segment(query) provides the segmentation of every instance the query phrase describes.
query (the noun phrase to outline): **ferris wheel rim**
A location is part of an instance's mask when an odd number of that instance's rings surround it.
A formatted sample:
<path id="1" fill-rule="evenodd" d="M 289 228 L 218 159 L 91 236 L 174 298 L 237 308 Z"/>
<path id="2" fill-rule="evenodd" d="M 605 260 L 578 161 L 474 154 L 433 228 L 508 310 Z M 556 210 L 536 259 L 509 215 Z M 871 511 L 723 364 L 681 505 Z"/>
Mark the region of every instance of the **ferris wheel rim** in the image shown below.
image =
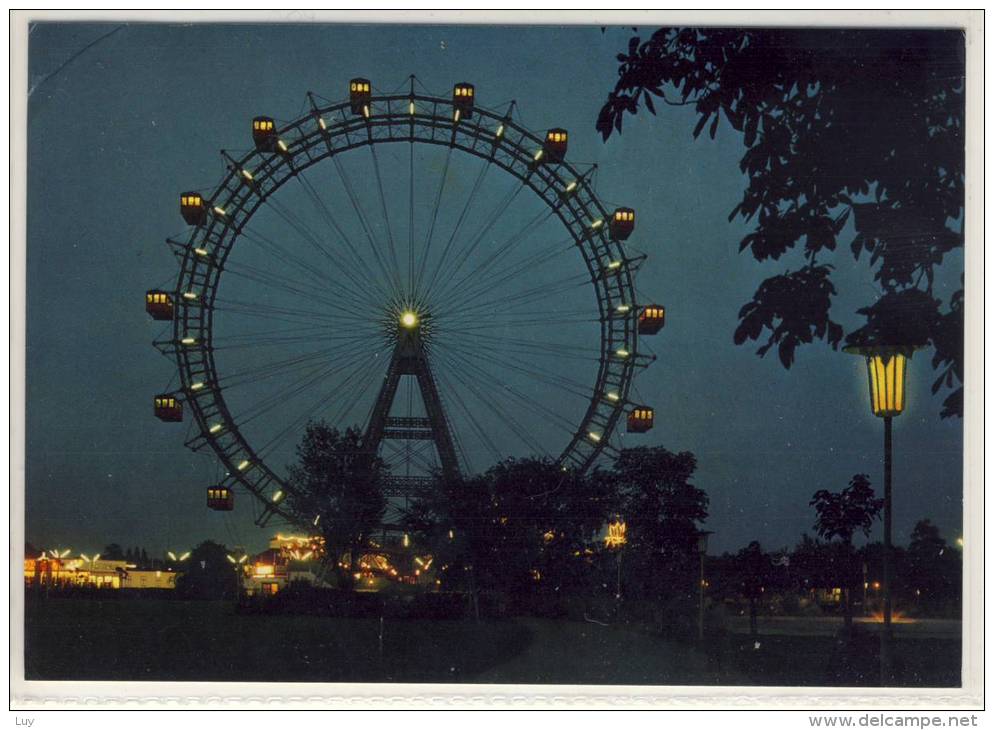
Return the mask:
<path id="1" fill-rule="evenodd" d="M 171 241 L 182 261 L 174 297 L 178 306 L 170 342 L 156 344 L 176 358 L 181 384 L 177 391 L 189 405 L 200 433 L 186 444 L 194 449 L 209 445 L 228 472 L 222 484 L 243 487 L 265 506 L 256 522 L 263 525 L 274 515 L 294 522 L 281 503 L 292 487 L 266 464 L 242 433 L 225 401 L 214 360 L 213 329 L 214 304 L 221 274 L 239 236 L 256 211 L 287 182 L 310 167 L 361 147 L 394 142 L 418 143 L 448 147 L 490 161 L 531 189 L 559 219 L 579 248 L 597 297 L 600 323 L 600 363 L 588 406 L 575 432 L 557 460 L 565 468 L 588 469 L 603 451 L 614 451 L 608 441 L 629 402 L 629 394 L 636 368 L 648 362 L 639 354 L 636 292 L 633 278 L 638 259 L 627 255 L 622 245 L 607 234 L 608 214 L 587 177 L 565 159 L 536 165 L 535 150 L 543 148 L 541 138 L 506 115 L 475 105 L 473 121 L 457 118 L 453 99 L 415 93 L 372 95 L 367 113 L 349 118 L 349 101 L 319 107 L 310 93 L 311 112 L 279 128 L 278 135 L 289 138 L 285 154 L 253 150 L 236 160 L 223 151 L 228 171 L 206 199 L 213 211 L 207 224 L 194 227 L 186 243 Z M 610 276 L 596 262 L 605 260 L 622 263 Z M 393 128 L 408 127 L 409 136 L 392 135 Z M 429 138 L 417 137 L 415 131 L 432 130 Z M 331 141 L 345 137 L 346 144 L 335 148 Z M 375 137 L 375 131 L 387 129 L 387 137 Z M 312 153 L 319 145 L 326 145 L 324 153 Z M 606 399 L 607 387 L 611 387 L 615 398 Z M 403 104 L 411 114 L 392 109 Z M 437 131 L 448 134 L 448 140 L 436 136 Z M 494 126 L 484 131 L 483 120 Z"/>

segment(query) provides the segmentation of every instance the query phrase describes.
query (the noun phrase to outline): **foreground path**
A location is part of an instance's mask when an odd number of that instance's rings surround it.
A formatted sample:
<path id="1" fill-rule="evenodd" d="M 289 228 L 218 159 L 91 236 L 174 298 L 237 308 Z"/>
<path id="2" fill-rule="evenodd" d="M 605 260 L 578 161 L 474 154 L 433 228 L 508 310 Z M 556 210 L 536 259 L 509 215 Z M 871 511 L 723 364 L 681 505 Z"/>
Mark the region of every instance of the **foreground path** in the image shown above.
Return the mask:
<path id="1" fill-rule="evenodd" d="M 696 685 L 711 685 L 722 683 L 743 684 L 744 679 L 729 668 L 722 668 L 696 648 L 670 641 L 623 626 L 605 626 L 588 622 L 574 622 L 529 618 L 519 618 L 514 621 L 527 629 L 531 640 L 523 651 L 511 657 L 505 662 L 463 679 L 476 683 L 616 684 L 657 685 L 663 684 Z"/>

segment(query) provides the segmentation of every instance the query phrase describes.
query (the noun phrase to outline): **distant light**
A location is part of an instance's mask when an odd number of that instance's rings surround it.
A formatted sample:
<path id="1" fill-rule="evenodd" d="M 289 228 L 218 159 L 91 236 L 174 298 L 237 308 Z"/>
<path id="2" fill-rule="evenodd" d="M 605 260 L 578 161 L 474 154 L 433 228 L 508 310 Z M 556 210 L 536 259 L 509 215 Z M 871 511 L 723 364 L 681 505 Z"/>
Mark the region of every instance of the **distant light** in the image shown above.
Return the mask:
<path id="1" fill-rule="evenodd" d="M 599 442 L 601 440 L 602 436 L 599 434 L 595 432 L 592 431 L 588 433 L 588 435 L 591 440 L 595 442 Z"/>
<path id="2" fill-rule="evenodd" d="M 218 432 L 223 428 L 223 424 L 219 423 L 217 423 L 210 427 L 209 432 L 213 434 Z"/>
<path id="3" fill-rule="evenodd" d="M 460 121 L 460 110 L 456 108 L 454 115 L 454 122 L 457 123 Z"/>
<path id="4" fill-rule="evenodd" d="M 241 564 L 245 563 L 248 557 L 248 555 L 243 555 L 240 559 L 239 557 L 238 563 Z"/>
<path id="5" fill-rule="evenodd" d="M 324 131 L 327 129 L 326 124 L 323 118 L 322 117 L 318 117 L 318 124 L 321 130 Z"/>
<path id="6" fill-rule="evenodd" d="M 191 384 L 190 389 L 194 391 L 202 389 L 205 385 L 204 382 L 203 383 L 202 381 Z"/>
<path id="7" fill-rule="evenodd" d="M 238 464 L 236 468 L 240 471 L 244 470 L 249 466 L 250 462 L 248 460 L 244 460 Z"/>
<path id="8" fill-rule="evenodd" d="M 194 252 L 199 255 L 202 256 L 208 256 L 209 252 L 205 249 L 201 248 L 194 248 Z"/>
<path id="9" fill-rule="evenodd" d="M 612 401 L 617 401 L 620 399 L 620 395 L 616 392 L 609 392 L 605 394 L 608 399 Z"/>
<path id="10" fill-rule="evenodd" d="M 313 521 L 313 525 L 316 526 L 317 526 L 319 521 L 320 521 L 320 515 L 316 515 Z"/>
<path id="11" fill-rule="evenodd" d="M 176 561 L 177 559 L 176 555 L 172 552 L 171 551 L 167 552 L 167 555 L 171 560 Z"/>
<path id="12" fill-rule="evenodd" d="M 544 153 L 544 150 L 540 149 L 535 153 L 534 157 L 534 161 L 539 161 L 542 157 Z"/>
<path id="13" fill-rule="evenodd" d="M 180 340 L 181 344 L 186 345 L 191 345 L 196 344 L 197 340 L 191 337 L 187 337 Z"/>
<path id="14" fill-rule="evenodd" d="M 604 223 L 603 219 L 597 219 L 591 223 L 591 229 L 596 230 L 600 228 L 603 224 Z"/>
<path id="15" fill-rule="evenodd" d="M 199 297 L 198 296 L 195 292 L 184 292 L 182 297 L 188 300 L 195 300 Z"/>
<path id="16" fill-rule="evenodd" d="M 566 193 L 570 193 L 574 191 L 576 189 L 577 185 L 577 180 L 576 182 L 575 180 L 570 183 L 567 186 L 565 190 Z"/>
<path id="17" fill-rule="evenodd" d="M 625 313 L 629 312 L 631 309 L 630 305 L 625 304 L 620 304 L 616 309 L 617 312 L 621 313 Z"/>
<path id="18" fill-rule="evenodd" d="M 407 329 L 412 329 L 418 325 L 419 319 L 417 314 L 413 311 L 407 310 L 400 315 L 400 324 Z"/>
<path id="19" fill-rule="evenodd" d="M 608 269 L 617 269 L 621 267 L 622 263 L 621 261 L 612 261 L 612 262 L 608 264 Z"/>
<path id="20" fill-rule="evenodd" d="M 253 176 L 248 170 L 242 169 L 241 174 L 246 180 L 250 182 L 254 180 Z"/>
<path id="21" fill-rule="evenodd" d="M 272 501 L 275 502 L 279 501 L 282 497 L 283 495 L 283 491 L 281 490 L 276 490 L 278 491 L 274 493 L 272 497 Z"/>
<path id="22" fill-rule="evenodd" d="M 406 532 L 403 536 L 403 538 L 402 542 L 404 547 L 409 547 L 410 545 L 410 538 L 409 536 Z"/>
<path id="23" fill-rule="evenodd" d="M 616 350 L 616 355 L 621 358 L 625 358 L 629 357 L 630 353 L 627 349 L 623 348 Z"/>
<path id="24" fill-rule="evenodd" d="M 90 558 L 86 555 L 81 553 L 80 556 L 84 561 L 89 562 L 90 562 Z"/>
<path id="25" fill-rule="evenodd" d="M 185 560 L 190 557 L 191 552 L 185 552 L 180 556 L 179 561 L 181 562 Z"/>
<path id="26" fill-rule="evenodd" d="M 286 153 L 288 150 L 287 144 L 282 140 L 278 140 L 277 145 L 282 152 Z"/>
<path id="27" fill-rule="evenodd" d="M 495 136 L 499 139 L 503 136 L 504 132 L 504 126 L 505 125 L 501 124 L 496 131 Z"/>
<path id="28" fill-rule="evenodd" d="M 367 118 L 367 120 L 370 116 L 370 109 L 368 105 L 364 105 L 363 108 L 363 116 Z"/>
<path id="29" fill-rule="evenodd" d="M 956 545 L 960 548 L 964 547 L 964 538 L 959 536 L 956 540 Z"/>
<path id="30" fill-rule="evenodd" d="M 222 216 L 226 216 L 226 212 L 223 207 L 218 206 L 214 206 L 213 210 L 217 215 Z"/>
<path id="31" fill-rule="evenodd" d="M 409 114 L 414 115 L 415 113 L 415 105 L 413 101 L 409 103 Z"/>
<path id="32" fill-rule="evenodd" d="M 236 564 L 237 562 L 235 558 L 231 555 L 229 553 L 226 557 L 232 564 Z"/>

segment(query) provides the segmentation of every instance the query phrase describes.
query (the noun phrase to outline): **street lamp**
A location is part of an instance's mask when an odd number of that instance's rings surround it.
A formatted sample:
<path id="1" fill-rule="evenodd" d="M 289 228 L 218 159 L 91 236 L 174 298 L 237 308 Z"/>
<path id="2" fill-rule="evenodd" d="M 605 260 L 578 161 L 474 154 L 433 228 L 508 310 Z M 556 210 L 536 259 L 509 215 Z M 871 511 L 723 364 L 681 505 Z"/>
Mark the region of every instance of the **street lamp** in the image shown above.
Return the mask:
<path id="1" fill-rule="evenodd" d="M 621 586 L 622 548 L 627 542 L 627 525 L 619 515 L 615 521 L 608 524 L 608 532 L 605 538 L 605 546 L 610 549 L 617 548 L 617 577 L 616 600 L 620 601 L 621 597 Z"/>
<path id="2" fill-rule="evenodd" d="M 906 403 L 906 381 L 907 363 L 915 348 L 911 346 L 872 344 L 843 347 L 845 352 L 864 357 L 867 365 L 871 412 L 875 415 L 884 419 L 884 507 L 883 598 L 883 628 L 880 657 L 881 661 L 881 683 L 885 685 L 890 682 L 892 667 L 892 614 L 891 591 L 892 565 L 892 417 L 902 414 Z"/>
<path id="3" fill-rule="evenodd" d="M 699 593 L 699 605 L 698 628 L 699 639 L 703 641 L 704 635 L 704 610 L 705 588 L 706 584 L 705 577 L 704 562 L 708 544 L 708 538 L 714 532 L 708 531 L 699 531 L 697 534 L 697 549 L 699 554 L 700 564 Z"/>

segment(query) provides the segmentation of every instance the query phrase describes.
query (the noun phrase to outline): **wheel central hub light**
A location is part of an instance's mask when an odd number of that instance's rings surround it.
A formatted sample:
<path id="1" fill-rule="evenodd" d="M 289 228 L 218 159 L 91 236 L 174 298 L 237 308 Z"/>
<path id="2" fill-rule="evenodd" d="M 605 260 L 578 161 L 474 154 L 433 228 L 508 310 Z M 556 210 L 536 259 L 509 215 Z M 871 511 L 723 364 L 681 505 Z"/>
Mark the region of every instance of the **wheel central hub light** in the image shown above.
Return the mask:
<path id="1" fill-rule="evenodd" d="M 408 310 L 403 312 L 400 316 L 400 322 L 401 326 L 407 329 L 412 329 L 418 326 L 419 320 L 417 313 Z"/>

